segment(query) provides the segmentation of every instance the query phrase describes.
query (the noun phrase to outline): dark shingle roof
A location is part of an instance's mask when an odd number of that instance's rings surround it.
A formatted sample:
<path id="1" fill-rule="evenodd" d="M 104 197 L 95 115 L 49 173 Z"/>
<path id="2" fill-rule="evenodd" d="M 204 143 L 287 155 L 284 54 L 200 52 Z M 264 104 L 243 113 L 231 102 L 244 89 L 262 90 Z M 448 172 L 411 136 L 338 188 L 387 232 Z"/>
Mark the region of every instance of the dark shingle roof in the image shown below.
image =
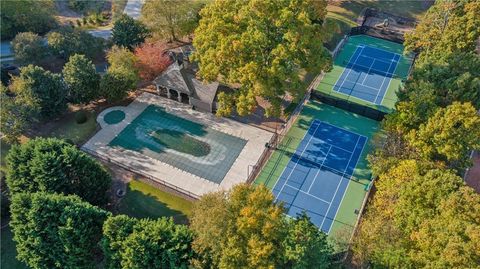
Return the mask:
<path id="1" fill-rule="evenodd" d="M 218 82 L 205 83 L 197 79 L 194 73 L 188 70 L 183 68 L 175 61 L 160 75 L 154 80 L 154 83 L 163 87 L 170 88 L 189 95 L 200 100 L 211 104 L 214 100 L 219 86 Z"/>

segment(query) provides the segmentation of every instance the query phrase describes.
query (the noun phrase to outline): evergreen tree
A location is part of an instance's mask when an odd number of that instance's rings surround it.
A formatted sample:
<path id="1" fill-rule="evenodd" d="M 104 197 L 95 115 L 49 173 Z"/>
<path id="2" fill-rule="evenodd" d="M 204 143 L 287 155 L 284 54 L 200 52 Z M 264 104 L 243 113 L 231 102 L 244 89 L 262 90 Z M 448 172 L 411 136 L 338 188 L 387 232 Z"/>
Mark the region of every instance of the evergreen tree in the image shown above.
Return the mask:
<path id="1" fill-rule="evenodd" d="M 102 225 L 109 213 L 84 202 L 76 196 L 64 196 L 60 194 L 40 193 L 22 193 L 14 195 L 12 199 L 10 224 L 13 232 L 17 250 L 17 258 L 33 268 L 91 268 L 95 267 L 94 259 L 102 233 Z"/>
<path id="2" fill-rule="evenodd" d="M 68 63 L 64 67 L 62 72 L 69 94 L 69 98 L 72 103 L 78 104 L 87 103 L 94 100 L 100 96 L 100 90 L 99 86 L 100 82 L 100 76 L 96 72 L 95 65 L 83 55 L 75 54 L 69 58 Z"/>
<path id="3" fill-rule="evenodd" d="M 19 77 L 14 78 L 11 87 L 12 92 L 18 96 L 32 96 L 37 102 L 40 108 L 40 115 L 44 118 L 50 118 L 58 116 L 65 111 L 67 107 L 66 100 L 66 90 L 62 81 L 60 75 L 47 71 L 40 67 L 32 65 L 28 65 L 28 66 L 21 68 L 21 72 Z"/>
<path id="4" fill-rule="evenodd" d="M 193 256 L 193 251 L 191 247 L 191 243 L 193 239 L 193 235 L 189 229 L 183 225 L 175 225 L 172 219 L 162 218 L 157 220 L 141 219 L 141 220 L 128 217 L 123 215 L 119 215 L 108 219 L 104 225 L 104 237 L 102 244 L 107 260 L 107 268 L 139 268 L 188 268 L 190 260 Z"/>
<path id="5" fill-rule="evenodd" d="M 107 192 L 110 187 L 111 182 L 111 178 L 107 171 L 98 163 L 93 159 L 72 145 L 60 140 L 52 138 L 38 138 L 27 141 L 27 143 L 13 146 L 6 157 L 6 166 L 7 182 L 10 192 L 14 194 L 25 192 L 35 192 L 39 191 L 48 192 L 57 192 L 67 194 L 76 194 L 85 200 L 96 205 L 102 205 L 106 203 L 107 199 Z"/>
<path id="6" fill-rule="evenodd" d="M 127 48 L 131 50 L 135 47 L 143 43 L 149 34 L 147 28 L 139 21 L 135 20 L 129 16 L 124 14 L 117 20 L 116 20 L 112 29 L 112 40 L 114 44 L 118 46 Z"/>

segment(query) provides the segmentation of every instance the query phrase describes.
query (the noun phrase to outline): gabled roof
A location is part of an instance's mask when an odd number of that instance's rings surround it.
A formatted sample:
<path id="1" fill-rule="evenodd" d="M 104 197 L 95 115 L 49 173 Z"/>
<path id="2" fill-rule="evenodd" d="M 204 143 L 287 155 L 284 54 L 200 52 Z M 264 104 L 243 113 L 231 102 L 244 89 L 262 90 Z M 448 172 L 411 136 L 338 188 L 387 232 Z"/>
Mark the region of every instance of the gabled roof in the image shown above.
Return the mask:
<path id="1" fill-rule="evenodd" d="M 208 103 L 212 103 L 215 98 L 219 86 L 219 82 L 205 83 L 197 79 L 196 78 L 194 74 L 187 72 L 185 72 L 185 77 L 187 81 L 187 84 L 190 84 L 192 89 L 194 93 L 194 97 L 200 100 Z"/>
<path id="2" fill-rule="evenodd" d="M 166 88 L 173 89 L 186 94 L 207 103 L 213 103 L 218 89 L 220 84 L 217 82 L 205 83 L 197 79 L 193 71 L 186 69 L 179 65 L 177 61 L 174 61 L 167 69 L 154 80 L 155 84 Z"/>
<path id="3" fill-rule="evenodd" d="M 181 71 L 181 68 L 176 61 L 170 65 L 165 71 L 156 78 L 155 77 L 154 83 L 161 86 L 168 88 L 173 89 L 185 94 L 192 95 L 191 91 L 186 83 Z"/>

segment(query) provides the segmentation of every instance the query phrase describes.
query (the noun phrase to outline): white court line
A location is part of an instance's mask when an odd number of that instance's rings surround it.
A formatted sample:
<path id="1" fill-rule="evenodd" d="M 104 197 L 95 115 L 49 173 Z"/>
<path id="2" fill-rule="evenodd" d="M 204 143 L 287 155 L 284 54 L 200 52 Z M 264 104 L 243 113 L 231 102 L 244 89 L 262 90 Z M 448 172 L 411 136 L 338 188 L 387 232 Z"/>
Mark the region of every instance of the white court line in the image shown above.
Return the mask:
<path id="1" fill-rule="evenodd" d="M 382 99 L 380 103 L 381 104 L 382 104 L 386 94 L 387 94 L 387 92 L 392 80 L 393 80 L 393 75 L 392 77 L 388 83 L 388 84 L 385 91 L 384 96 L 383 94 Z M 393 74 L 395 74 L 397 68 L 400 63 L 401 57 L 400 55 L 399 58 L 398 57 L 397 63 L 394 69 Z"/>
<path id="2" fill-rule="evenodd" d="M 287 164 L 282 171 L 282 172 L 278 178 L 272 189 L 272 191 L 273 191 L 278 183 L 283 174 L 287 168 L 288 166 L 289 161 L 290 163 L 291 158 L 290 158 Z M 313 120 L 309 128 L 305 133 L 301 140 L 300 141 L 300 145 L 303 140 L 304 140 L 310 129 L 317 120 Z M 296 150 L 295 148 L 295 152 L 292 154 L 295 154 Z M 277 199 L 276 197 L 275 202 Z M 281 193 L 277 194 L 280 195 L 280 194 Z M 318 126 L 317 127 L 318 129 Z M 298 149 L 298 146 L 297 147 Z"/>
<path id="3" fill-rule="evenodd" d="M 363 80 L 361 84 L 362 86 L 364 82 L 367 77 L 370 73 L 370 71 L 376 60 L 377 59 L 373 58 L 373 61 L 371 65 L 370 65 L 366 75 L 365 75 Z"/>
<path id="4" fill-rule="evenodd" d="M 341 75 L 337 80 L 337 82 L 333 85 L 336 85 L 337 84 L 339 79 L 343 76 L 343 72 L 344 73 L 346 68 L 347 68 L 349 69 L 347 74 L 345 75 L 344 79 L 339 87 L 339 91 L 342 88 L 344 83 L 346 79 L 349 75 L 352 69 L 347 67 L 355 54 L 360 47 L 360 51 L 359 53 L 352 64 L 353 65 L 354 65 L 362 53 L 364 46 L 357 46 L 357 48 L 350 58 L 347 64 L 347 65 L 343 71 Z"/>
<path id="5" fill-rule="evenodd" d="M 379 58 L 377 58 L 363 54 L 362 57 L 373 59 L 378 61 L 381 62 L 388 64 L 391 60 L 395 58 L 395 53 L 390 53 L 394 55 L 392 59 L 391 57 L 390 60 L 383 60 Z M 370 46 L 365 46 L 368 47 Z M 372 48 L 371 46 L 370 48 Z"/>
<path id="6" fill-rule="evenodd" d="M 343 181 L 345 173 L 344 173 L 339 182 L 337 185 L 336 190 L 333 197 L 332 198 L 332 202 L 333 202 L 337 194 L 337 193 L 342 181 Z M 327 217 L 330 210 L 332 204 L 330 204 L 326 212 L 322 222 L 320 226 L 320 230 L 323 226 L 324 222 Z M 347 164 L 347 169 L 349 165 L 352 158 L 354 154 L 353 153 L 350 157 L 349 161 Z M 354 148 L 356 148 L 360 139 L 360 135 L 359 138 L 357 140 L 356 144 Z M 337 208 L 337 211 L 339 206 L 340 208 L 341 201 Z M 335 219 L 331 220 L 334 221 Z M 346 193 L 346 188 L 345 191 Z M 360 159 L 360 156 L 359 157 Z M 343 197 L 342 198 L 343 200 Z M 333 223 L 332 224 L 333 226 Z"/>
<path id="7" fill-rule="evenodd" d="M 284 184 L 280 190 L 278 195 L 276 199 L 274 200 L 276 201 L 280 195 L 282 193 L 286 183 L 288 182 L 288 180 L 298 164 L 300 158 L 303 154 L 307 148 L 311 140 L 314 136 L 317 130 L 320 125 L 318 125 L 310 138 L 305 146 L 305 147 L 301 153 L 295 164 L 290 173 L 286 179 Z M 288 162 L 287 165 L 288 167 Z M 280 175 L 280 177 L 279 180 L 281 177 Z M 308 131 L 307 132 L 308 134 Z M 282 173 L 283 175 L 283 172 Z M 278 181 L 277 182 L 278 184 Z"/>
<path id="8" fill-rule="evenodd" d="M 399 54 L 394 52 L 379 48 L 367 45 L 364 45 L 367 47 L 382 51 L 392 54 L 399 56 L 402 56 Z"/>
<path id="9" fill-rule="evenodd" d="M 352 133 L 356 135 L 365 137 L 366 139 L 366 137 L 362 135 L 351 130 L 350 130 L 340 127 L 333 125 L 327 122 L 316 119 L 313 121 L 317 121 L 317 122 L 332 126 L 332 127 L 336 128 Z"/>
<path id="10" fill-rule="evenodd" d="M 316 199 L 325 203 L 329 204 L 332 202 L 329 202 L 316 196 L 309 193 L 301 190 L 302 189 L 299 189 L 287 184 L 286 186 L 287 186 L 295 190 L 303 193 Z M 292 204 L 293 206 L 293 202 L 292 200 Z"/>
<path id="11" fill-rule="evenodd" d="M 358 83 L 355 84 L 358 85 L 366 87 L 374 90 L 379 91 L 379 89 L 366 85 Z M 355 82 L 348 80 L 346 81 L 348 82 L 355 83 Z"/>
<path id="12" fill-rule="evenodd" d="M 387 78 L 385 75 L 382 81 L 382 83 L 376 96 L 374 100 L 374 103 L 376 103 L 376 101 L 378 98 L 378 96 L 381 91 L 381 90 L 383 87 L 386 77 Z M 395 59 L 395 55 L 394 57 L 390 63 L 389 68 L 388 66 L 387 72 L 389 71 L 392 64 L 393 63 L 395 62 L 396 63 L 395 67 L 395 71 L 398 64 L 394 59 Z M 394 76 L 390 77 L 389 84 L 390 82 L 393 77 Z M 385 93 L 386 95 L 386 92 Z"/>
<path id="13" fill-rule="evenodd" d="M 344 151 L 348 153 L 352 153 L 352 151 L 347 150 L 343 148 L 330 144 L 330 146 L 338 149 Z"/>
<path id="14" fill-rule="evenodd" d="M 368 68 L 368 69 L 367 73 L 371 75 L 370 70 L 381 74 L 377 74 L 385 77 L 393 77 L 394 75 L 394 73 L 388 73 L 388 70 L 386 71 L 381 70 L 377 69 L 372 69 L 371 66 L 368 66 L 360 64 L 357 64 L 353 66 L 352 65 L 351 69 L 355 69 L 353 68 L 356 67 Z M 365 73 L 365 71 L 357 70 L 354 72 Z M 394 61 L 395 61 L 393 57 L 389 64 L 389 66 L 391 66 L 391 62 Z"/>
<path id="15" fill-rule="evenodd" d="M 330 151 L 332 147 L 332 145 L 330 145 L 330 146 L 325 157 L 324 158 L 319 168 L 318 169 L 316 174 L 310 186 L 309 187 L 307 192 L 310 193 L 311 188 L 313 185 L 320 171 L 323 166 L 324 163 L 327 158 Z"/>
<path id="16" fill-rule="evenodd" d="M 332 225 L 330 226 L 328 231 L 327 234 L 329 234 L 333 225 L 333 223 L 335 220 L 341 205 L 345 196 L 351 181 L 352 180 L 349 180 L 345 189 L 345 191 L 341 199 L 334 216 L 332 221 Z M 352 177 L 355 169 L 358 164 L 359 161 L 367 144 L 368 139 L 369 138 L 365 137 L 366 139 L 362 148 L 360 152 L 360 154 L 355 164 L 354 169 L 352 172 Z M 347 166 L 348 168 L 348 165 Z"/>

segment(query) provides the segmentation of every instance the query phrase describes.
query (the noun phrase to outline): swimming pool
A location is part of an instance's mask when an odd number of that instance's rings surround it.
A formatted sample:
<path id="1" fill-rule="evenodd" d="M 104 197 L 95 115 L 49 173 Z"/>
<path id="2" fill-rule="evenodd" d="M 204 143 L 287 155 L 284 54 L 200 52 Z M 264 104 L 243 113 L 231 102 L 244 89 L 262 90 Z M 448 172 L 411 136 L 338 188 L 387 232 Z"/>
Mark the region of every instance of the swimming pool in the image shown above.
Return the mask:
<path id="1" fill-rule="evenodd" d="M 244 139 L 224 133 L 166 112 L 164 108 L 154 105 L 150 105 L 110 142 L 109 146 L 122 148 L 139 152 L 149 157 L 153 158 L 187 172 L 215 183 L 220 184 L 247 143 Z"/>

